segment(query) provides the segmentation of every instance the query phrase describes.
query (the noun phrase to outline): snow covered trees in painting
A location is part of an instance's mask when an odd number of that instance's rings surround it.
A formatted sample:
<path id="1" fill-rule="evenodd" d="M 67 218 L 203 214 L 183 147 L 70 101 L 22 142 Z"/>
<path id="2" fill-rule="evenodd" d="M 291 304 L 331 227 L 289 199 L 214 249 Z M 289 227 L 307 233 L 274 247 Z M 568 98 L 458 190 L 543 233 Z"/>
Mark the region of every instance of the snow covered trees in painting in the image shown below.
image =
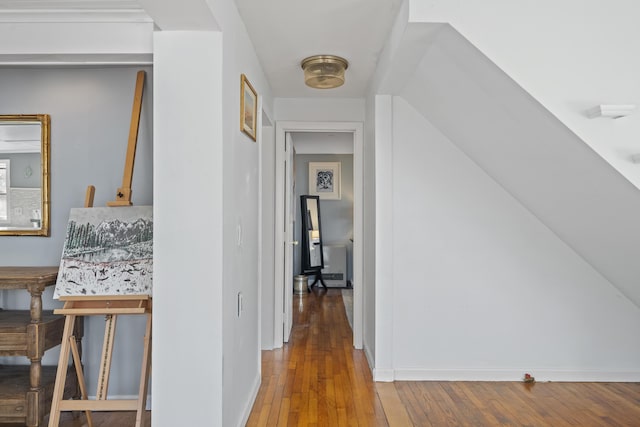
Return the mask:
<path id="1" fill-rule="evenodd" d="M 132 206 L 128 207 L 81 208 L 71 210 L 63 252 L 54 297 L 86 295 L 131 295 L 152 294 L 152 285 L 153 223 L 151 206 Z"/>

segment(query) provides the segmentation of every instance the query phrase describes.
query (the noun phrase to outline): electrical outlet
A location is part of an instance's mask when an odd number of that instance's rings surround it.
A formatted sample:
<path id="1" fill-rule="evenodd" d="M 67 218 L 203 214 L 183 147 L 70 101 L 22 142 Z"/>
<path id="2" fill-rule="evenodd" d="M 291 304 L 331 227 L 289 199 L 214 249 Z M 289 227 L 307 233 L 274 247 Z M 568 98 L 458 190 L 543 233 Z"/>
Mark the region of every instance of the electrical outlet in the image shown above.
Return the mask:
<path id="1" fill-rule="evenodd" d="M 14 215 L 18 216 L 22 216 L 23 214 L 23 209 L 21 207 L 18 207 L 14 208 Z"/>

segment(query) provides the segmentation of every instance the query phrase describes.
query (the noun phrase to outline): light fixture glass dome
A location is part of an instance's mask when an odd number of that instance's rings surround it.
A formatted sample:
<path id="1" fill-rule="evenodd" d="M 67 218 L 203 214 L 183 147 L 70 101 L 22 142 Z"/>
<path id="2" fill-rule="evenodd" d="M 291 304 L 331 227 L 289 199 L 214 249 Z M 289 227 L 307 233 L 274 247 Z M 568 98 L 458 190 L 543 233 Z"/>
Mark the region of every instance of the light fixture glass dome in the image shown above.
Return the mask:
<path id="1" fill-rule="evenodd" d="M 301 66 L 304 71 L 305 84 L 310 87 L 320 89 L 326 89 L 335 88 L 343 85 L 345 81 L 345 71 L 348 67 L 348 62 L 346 59 L 332 55 L 316 55 L 304 59 L 301 63 Z"/>

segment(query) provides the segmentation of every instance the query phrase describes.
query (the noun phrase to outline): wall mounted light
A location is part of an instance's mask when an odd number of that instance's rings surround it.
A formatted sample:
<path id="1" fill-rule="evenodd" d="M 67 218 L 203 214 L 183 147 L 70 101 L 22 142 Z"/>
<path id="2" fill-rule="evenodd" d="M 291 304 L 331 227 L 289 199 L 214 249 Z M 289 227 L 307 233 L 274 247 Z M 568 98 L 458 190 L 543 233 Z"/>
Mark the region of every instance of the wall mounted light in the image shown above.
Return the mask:
<path id="1" fill-rule="evenodd" d="M 301 63 L 301 66 L 304 71 L 305 84 L 310 87 L 318 89 L 329 89 L 338 87 L 343 85 L 345 81 L 345 71 L 348 67 L 348 60 L 334 55 L 316 55 L 304 59 Z"/>
<path id="2" fill-rule="evenodd" d="M 612 104 L 608 105 L 598 105 L 586 111 L 588 118 L 593 118 L 602 117 L 616 119 L 627 116 L 632 113 L 636 109 L 636 105 L 629 104 L 623 105 L 615 105 Z"/>

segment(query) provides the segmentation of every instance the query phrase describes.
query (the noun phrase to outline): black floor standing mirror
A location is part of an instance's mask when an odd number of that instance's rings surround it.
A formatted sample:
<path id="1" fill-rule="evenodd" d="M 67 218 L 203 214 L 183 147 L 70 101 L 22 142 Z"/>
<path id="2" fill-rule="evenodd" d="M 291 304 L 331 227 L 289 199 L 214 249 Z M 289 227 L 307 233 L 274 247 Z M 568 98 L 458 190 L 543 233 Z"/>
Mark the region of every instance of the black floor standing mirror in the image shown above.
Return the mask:
<path id="1" fill-rule="evenodd" d="M 319 196 L 301 195 L 302 236 L 301 269 L 303 275 L 315 275 L 314 281 L 310 286 L 311 288 L 319 281 L 326 290 L 327 287 L 323 280 L 321 272 L 324 266 L 320 211 Z"/>

